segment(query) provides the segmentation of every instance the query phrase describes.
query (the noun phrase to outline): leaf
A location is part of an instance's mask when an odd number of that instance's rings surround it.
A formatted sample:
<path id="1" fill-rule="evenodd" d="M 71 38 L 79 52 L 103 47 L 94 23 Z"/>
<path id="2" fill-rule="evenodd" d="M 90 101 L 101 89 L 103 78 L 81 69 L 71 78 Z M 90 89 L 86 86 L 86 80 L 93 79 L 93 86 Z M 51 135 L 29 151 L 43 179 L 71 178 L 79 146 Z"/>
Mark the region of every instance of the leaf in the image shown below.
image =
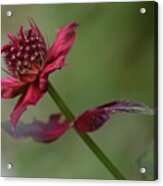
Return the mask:
<path id="1" fill-rule="evenodd" d="M 9 122 L 9 121 L 2 122 L 2 128 L 12 137 L 16 139 L 20 139 L 30 137 L 34 140 L 36 141 L 43 142 L 50 142 L 55 140 L 61 136 L 68 130 L 69 126 L 69 122 L 65 120 L 66 121 L 60 122 L 61 114 L 54 114 L 49 117 L 49 121 L 46 123 L 40 122 L 42 121 L 35 120 L 31 123 L 29 124 L 25 124 L 22 122 L 20 122 L 17 126 L 16 131 L 13 131 L 10 123 Z"/>
<path id="2" fill-rule="evenodd" d="M 131 101 L 121 100 L 117 100 L 100 106 L 86 111 L 77 118 L 74 123 L 74 127 L 79 131 L 84 132 L 91 132 L 95 131 L 104 125 L 106 121 L 110 118 L 113 113 L 122 112 L 140 114 L 146 114 L 153 115 L 153 110 L 149 108 L 149 107 L 142 103 L 130 102 Z"/>

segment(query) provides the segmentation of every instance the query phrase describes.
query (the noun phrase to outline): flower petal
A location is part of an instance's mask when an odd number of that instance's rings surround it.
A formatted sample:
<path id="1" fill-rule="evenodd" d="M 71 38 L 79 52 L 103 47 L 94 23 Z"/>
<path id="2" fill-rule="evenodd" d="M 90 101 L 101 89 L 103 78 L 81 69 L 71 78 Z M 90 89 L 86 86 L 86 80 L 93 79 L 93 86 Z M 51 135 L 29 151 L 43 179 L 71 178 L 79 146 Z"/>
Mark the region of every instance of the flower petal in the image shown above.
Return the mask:
<path id="1" fill-rule="evenodd" d="M 5 51 L 10 49 L 13 45 L 11 44 L 7 44 L 1 47 L 1 53 L 5 52 Z"/>
<path id="2" fill-rule="evenodd" d="M 17 129 L 13 135 L 13 132 L 11 126 L 9 122 L 2 122 L 2 128 L 11 136 L 17 139 L 20 139 L 28 137 L 32 137 L 33 140 L 41 142 L 50 142 L 55 140 L 59 137 L 61 136 L 68 130 L 69 126 L 69 122 L 65 120 L 66 121 L 60 122 L 61 114 L 54 114 L 52 115 L 51 115 L 48 122 L 46 123 L 40 122 L 42 121 L 34 120 L 32 123 L 28 124 L 19 123 L 17 126 Z"/>
<path id="3" fill-rule="evenodd" d="M 37 81 L 32 83 L 31 83 L 24 94 L 20 97 L 18 101 L 13 110 L 13 111 L 10 116 L 10 120 L 13 127 L 15 128 L 18 121 L 23 112 L 27 109 L 27 106 L 32 105 L 36 105 L 36 104 L 38 101 L 44 94 L 39 88 L 38 82 Z"/>
<path id="4" fill-rule="evenodd" d="M 78 131 L 85 132 L 91 132 L 95 131 L 104 125 L 104 124 L 111 116 L 111 114 L 119 112 L 135 113 L 148 114 L 152 115 L 154 111 L 147 106 L 141 103 L 131 102 L 124 100 L 117 100 L 104 105 L 103 105 L 87 111 L 85 112 L 75 120 L 74 125 L 74 126 Z"/>
<path id="5" fill-rule="evenodd" d="M 42 43 L 45 47 L 47 49 L 46 43 L 44 38 L 39 28 L 35 22 L 31 17 L 29 20 L 29 21 L 31 29 L 36 33 L 38 37 Z M 28 31 L 27 29 L 26 36 L 29 37 L 30 35 L 30 28 Z"/>
<path id="6" fill-rule="evenodd" d="M 15 78 L 4 78 L 2 79 L 1 80 L 1 97 L 4 98 L 13 98 L 17 96 L 25 91 L 25 87 L 26 87 L 24 83 Z"/>
<path id="7" fill-rule="evenodd" d="M 50 73 L 54 71 L 63 67 L 65 63 L 64 64 L 65 58 L 64 56 L 60 56 L 58 59 L 51 63 L 46 65 L 42 71 L 39 77 L 39 84 L 40 88 L 42 91 L 46 91 L 47 90 L 48 82 L 48 77 Z"/>
<path id="8" fill-rule="evenodd" d="M 23 40 L 23 42 L 25 38 L 24 35 L 23 30 L 23 26 L 21 26 L 19 27 L 18 36 L 19 40 Z"/>
<path id="9" fill-rule="evenodd" d="M 19 45 L 18 39 L 10 33 L 8 33 L 6 34 L 8 38 L 12 41 L 12 43 L 18 47 Z"/>
<path id="10" fill-rule="evenodd" d="M 48 58 L 53 61 L 55 59 L 59 56 L 62 55 L 66 55 L 68 53 L 72 46 L 75 39 L 75 30 L 78 24 L 76 21 L 73 22 L 59 29 L 58 32 L 56 39 L 56 41 L 50 48 L 48 52 Z"/>
<path id="11" fill-rule="evenodd" d="M 61 68 L 66 64 L 64 63 L 66 55 L 69 51 L 70 50 L 75 39 L 75 30 L 77 26 L 77 22 L 73 22 L 59 29 L 56 41 L 51 47 L 48 52 L 47 62 L 46 62 L 44 67 L 41 73 L 39 78 L 40 84 L 40 88 L 42 91 L 46 91 L 47 89 L 47 79 L 49 74 L 54 71 Z"/>

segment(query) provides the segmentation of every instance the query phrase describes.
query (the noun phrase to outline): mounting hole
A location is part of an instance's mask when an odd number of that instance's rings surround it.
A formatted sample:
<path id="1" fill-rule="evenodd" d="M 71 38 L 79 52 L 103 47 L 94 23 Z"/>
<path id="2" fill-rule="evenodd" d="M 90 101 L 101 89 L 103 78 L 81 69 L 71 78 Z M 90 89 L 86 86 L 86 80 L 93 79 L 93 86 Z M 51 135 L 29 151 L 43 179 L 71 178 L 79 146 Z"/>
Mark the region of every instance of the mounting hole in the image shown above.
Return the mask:
<path id="1" fill-rule="evenodd" d="M 142 167 L 141 169 L 140 167 L 140 173 L 142 174 L 146 173 L 146 168 Z"/>
<path id="2" fill-rule="evenodd" d="M 141 14 L 145 14 L 146 13 L 146 9 L 144 8 L 140 8 L 140 12 Z"/>
<path id="3" fill-rule="evenodd" d="M 7 11 L 6 14 L 6 16 L 11 17 L 12 16 L 12 12 L 11 11 Z"/>
<path id="4" fill-rule="evenodd" d="M 13 165 L 12 163 L 8 163 L 7 165 L 7 169 L 10 170 L 12 169 Z"/>

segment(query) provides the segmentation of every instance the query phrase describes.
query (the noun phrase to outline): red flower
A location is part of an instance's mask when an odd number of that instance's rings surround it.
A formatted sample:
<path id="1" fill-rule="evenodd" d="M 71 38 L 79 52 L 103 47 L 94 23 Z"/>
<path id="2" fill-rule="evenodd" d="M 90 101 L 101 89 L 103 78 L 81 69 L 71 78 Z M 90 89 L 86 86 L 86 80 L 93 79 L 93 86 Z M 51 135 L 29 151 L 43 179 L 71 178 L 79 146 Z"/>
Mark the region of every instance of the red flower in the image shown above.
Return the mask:
<path id="1" fill-rule="evenodd" d="M 54 71 L 63 67 L 65 63 L 65 58 L 67 54 L 71 48 L 75 39 L 75 30 L 77 26 L 77 22 L 73 22 L 59 29 L 58 32 L 55 43 L 53 43 L 51 47 L 47 48 L 44 38 L 36 24 L 32 22 L 30 26 L 26 32 L 23 32 L 23 27 L 21 26 L 18 32 L 17 37 L 15 37 L 10 33 L 7 34 L 8 38 L 11 40 L 9 44 L 3 46 L 1 51 L 4 55 L 4 60 L 7 68 L 6 72 L 12 77 L 8 78 L 3 78 L 1 81 L 2 88 L 1 92 L 2 98 L 13 98 L 19 95 L 21 95 L 10 116 L 10 120 L 13 127 L 15 128 L 18 121 L 23 112 L 26 110 L 28 105 L 35 105 L 39 100 L 45 93 L 47 89 L 48 83 L 48 77 L 50 73 Z"/>

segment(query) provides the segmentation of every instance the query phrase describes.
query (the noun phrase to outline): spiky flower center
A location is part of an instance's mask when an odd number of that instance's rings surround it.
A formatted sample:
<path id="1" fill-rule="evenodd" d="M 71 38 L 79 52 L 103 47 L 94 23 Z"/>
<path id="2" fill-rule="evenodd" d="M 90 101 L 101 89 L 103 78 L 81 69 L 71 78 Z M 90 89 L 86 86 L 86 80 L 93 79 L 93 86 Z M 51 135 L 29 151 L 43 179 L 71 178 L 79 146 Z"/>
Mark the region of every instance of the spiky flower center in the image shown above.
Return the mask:
<path id="1" fill-rule="evenodd" d="M 2 52 L 4 55 L 4 59 L 6 63 L 8 73 L 14 77 L 18 78 L 21 76 L 25 75 L 38 74 L 39 72 L 42 68 L 44 61 L 46 57 L 46 46 L 43 38 L 37 27 L 31 26 L 24 34 L 22 29 L 21 27 L 18 34 L 16 38 L 10 34 L 8 34 L 9 39 L 10 37 L 11 42 L 3 47 Z"/>

